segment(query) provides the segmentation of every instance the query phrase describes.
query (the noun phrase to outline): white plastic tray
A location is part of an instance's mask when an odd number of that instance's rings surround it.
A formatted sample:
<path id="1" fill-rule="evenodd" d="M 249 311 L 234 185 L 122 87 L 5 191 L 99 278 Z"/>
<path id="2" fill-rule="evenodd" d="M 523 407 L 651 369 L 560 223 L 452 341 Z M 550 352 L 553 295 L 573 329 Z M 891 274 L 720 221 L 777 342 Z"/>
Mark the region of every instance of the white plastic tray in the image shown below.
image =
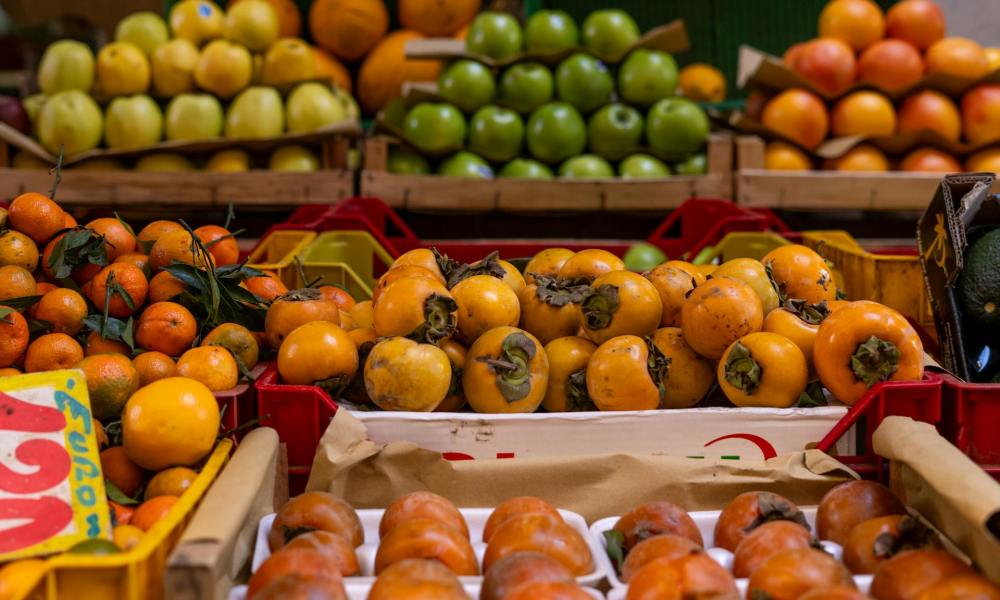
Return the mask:
<path id="1" fill-rule="evenodd" d="M 349 600 L 366 600 L 372 585 L 371 583 L 354 582 L 349 579 L 345 579 L 345 590 Z M 462 585 L 471 600 L 478 600 L 481 586 L 481 583 L 466 583 Z M 231 589 L 228 600 L 245 600 L 247 586 L 241 585 Z M 582 588 L 595 600 L 604 600 L 605 596 L 601 592 L 596 589 L 588 587 Z M 620 598 L 624 600 L 624 594 Z"/>
<path id="2" fill-rule="evenodd" d="M 384 509 L 364 509 L 356 511 L 361 521 L 364 531 L 364 543 L 356 549 L 361 575 L 356 577 L 345 577 L 345 584 L 360 583 L 369 586 L 375 581 L 374 564 L 379 541 L 378 530 Z M 559 509 L 565 522 L 579 532 L 590 548 L 595 570 L 587 575 L 577 577 L 577 581 L 581 586 L 596 587 L 614 571 L 604 548 L 591 533 L 583 517 L 577 513 Z M 481 540 L 485 524 L 493 509 L 489 508 L 465 508 L 460 510 L 468 525 L 471 544 L 481 566 L 486 546 Z M 252 563 L 252 571 L 256 572 L 259 567 L 271 554 L 267 540 L 275 515 L 271 514 L 262 518 L 259 525 Z M 483 576 L 463 576 L 459 578 L 463 585 L 474 584 L 478 587 L 481 583 Z"/>
<path id="3" fill-rule="evenodd" d="M 722 510 L 714 511 L 698 511 L 689 513 L 702 534 L 707 554 L 721 565 L 731 571 L 733 566 L 733 553 L 723 548 L 714 547 L 714 529 Z M 593 523 L 590 529 L 593 543 L 598 544 L 606 551 L 605 532 L 611 530 L 620 517 L 615 516 L 601 519 Z M 627 583 L 621 581 L 616 570 L 608 558 L 607 562 L 608 580 L 612 587 L 607 600 L 625 600 L 627 591 Z M 838 560 L 842 560 L 842 549 L 840 545 L 827 539 L 820 542 L 826 551 Z M 815 522 L 817 507 L 800 507 L 812 531 L 815 535 Z M 860 591 L 867 593 L 872 579 L 872 575 L 859 575 L 853 577 Z M 748 580 L 743 577 L 735 580 L 741 595 L 746 596 Z"/>

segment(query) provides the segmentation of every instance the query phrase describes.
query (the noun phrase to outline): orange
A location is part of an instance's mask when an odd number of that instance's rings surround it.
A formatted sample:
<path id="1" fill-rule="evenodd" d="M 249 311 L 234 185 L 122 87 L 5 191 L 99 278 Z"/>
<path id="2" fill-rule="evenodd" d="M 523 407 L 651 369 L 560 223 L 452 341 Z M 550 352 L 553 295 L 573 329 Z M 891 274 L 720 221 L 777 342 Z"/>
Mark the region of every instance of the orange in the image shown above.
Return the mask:
<path id="1" fill-rule="evenodd" d="M 900 134 L 920 131 L 926 129 L 936 131 L 947 139 L 958 142 L 961 134 L 961 123 L 959 111 L 954 102 L 947 96 L 939 92 L 931 90 L 922 90 L 907 97 L 900 106 L 898 117 L 898 130 Z"/>
<path id="2" fill-rule="evenodd" d="M 140 230 L 137 236 L 137 241 L 150 246 L 164 234 L 172 232 L 185 231 L 183 227 L 175 221 L 163 220 L 158 220 L 150 223 Z"/>
<path id="3" fill-rule="evenodd" d="M 826 5 L 819 16 L 819 32 L 822 37 L 832 37 L 844 41 L 856 51 L 861 50 L 883 37 L 885 30 L 885 21 L 881 10 L 875 3 L 868 0 L 834 0 Z"/>
<path id="4" fill-rule="evenodd" d="M 100 452 L 100 460 L 104 478 L 112 483 L 127 496 L 131 497 L 141 488 L 146 476 L 145 472 L 128 458 L 122 446 L 114 446 Z"/>
<path id="5" fill-rule="evenodd" d="M 900 169 L 904 171 L 923 172 L 956 173 L 962 171 L 961 165 L 953 156 L 934 148 L 924 147 L 915 150 L 904 157 L 900 164 Z"/>
<path id="6" fill-rule="evenodd" d="M 164 518 L 179 499 L 177 496 L 159 496 L 144 502 L 135 509 L 129 524 L 148 532 L 153 526 Z"/>
<path id="7" fill-rule="evenodd" d="M 132 359 L 133 364 L 139 375 L 140 387 L 145 386 L 157 380 L 176 375 L 176 364 L 172 358 L 160 352 L 151 351 L 142 353 Z"/>
<path id="8" fill-rule="evenodd" d="M 961 102 L 963 130 L 968 141 L 973 144 L 983 144 L 1000 139 L 1000 84 L 982 84 L 974 87 L 964 94 Z"/>
<path id="9" fill-rule="evenodd" d="M 794 88 L 785 91 L 771 99 L 764 108 L 762 114 L 762 122 L 764 126 L 809 149 L 815 148 L 825 139 L 828 131 L 828 117 L 825 105 L 815 94 L 803 89 Z"/>
<path id="10" fill-rule="evenodd" d="M 986 47 L 984 50 L 988 63 L 990 72 L 1000 69 L 1000 48 L 996 47 Z"/>
<path id="11" fill-rule="evenodd" d="M 20 313 L 8 307 L 0 305 L 0 311 L 12 311 L 0 318 L 0 367 L 10 367 L 24 354 L 29 342 L 29 332 L 26 320 Z"/>
<path id="12" fill-rule="evenodd" d="M 9 265 L 19 266 L 32 273 L 37 268 L 39 256 L 38 247 L 32 239 L 23 233 L 13 230 L 8 230 L 0 234 L 0 266 Z"/>
<path id="13" fill-rule="evenodd" d="M 82 370 L 86 376 L 91 405 L 94 416 L 101 421 L 117 420 L 128 399 L 139 387 L 140 381 L 138 371 L 127 356 L 120 354 L 95 354 L 85 358 L 75 367 Z"/>
<path id="14" fill-rule="evenodd" d="M 40 281 L 36 281 L 36 290 L 35 295 L 43 295 L 53 290 L 60 289 L 59 286 L 53 284 L 48 282 Z M 37 304 L 32 308 L 37 308 Z"/>
<path id="15" fill-rule="evenodd" d="M 0 300 L 3 300 L 35 295 L 36 291 L 36 283 L 34 278 L 30 272 L 22 267 L 12 265 L 0 266 Z"/>
<path id="16" fill-rule="evenodd" d="M 159 380 L 138 390 L 129 400 L 122 416 L 122 431 L 124 447 L 130 459 L 140 466 L 152 471 L 159 471 L 172 466 L 195 466 L 212 451 L 219 432 L 220 418 L 217 400 L 205 385 L 190 378 L 171 377 Z"/>
<path id="17" fill-rule="evenodd" d="M 160 302 L 172 299 L 184 291 L 185 287 L 182 282 L 167 271 L 162 271 L 153 276 L 149 283 L 148 292 L 148 302 L 153 303 Z"/>
<path id="18" fill-rule="evenodd" d="M 106 217 L 96 219 L 87 224 L 86 227 L 105 237 L 108 260 L 113 261 L 120 255 L 133 252 L 136 248 L 136 237 L 129 227 L 117 218 Z"/>
<path id="19" fill-rule="evenodd" d="M 111 510 L 112 522 L 115 525 L 119 525 L 128 524 L 132 517 L 134 510 L 131 506 L 126 506 L 110 500 L 109 499 L 108 504 Z"/>
<path id="20" fill-rule="evenodd" d="M 148 500 L 154 497 L 167 495 L 180 497 L 189 488 L 198 475 L 197 471 L 184 467 L 173 467 L 164 470 L 156 474 L 148 483 L 144 493 L 144 499 Z"/>
<path id="21" fill-rule="evenodd" d="M 146 300 L 148 285 L 146 278 L 141 269 L 132 264 L 121 262 L 116 262 L 105 267 L 92 279 L 89 296 L 98 311 L 103 311 L 106 301 L 108 308 L 108 314 L 113 317 L 124 318 L 133 314 L 142 307 Z M 124 290 L 131 301 L 131 307 L 120 291 L 115 291 L 108 296 L 109 282 L 113 275 L 113 284 Z"/>
<path id="22" fill-rule="evenodd" d="M 148 255 L 138 252 L 131 252 L 129 253 L 122 254 L 115 258 L 113 262 L 126 263 L 134 265 L 145 272 L 147 268 L 149 261 Z"/>
<path id="23" fill-rule="evenodd" d="M 247 328 L 235 323 L 225 323 L 218 326 L 203 337 L 200 346 L 214 345 L 223 347 L 229 350 L 247 369 L 251 369 L 257 364 L 259 356 L 259 346 L 255 337 Z"/>
<path id="24" fill-rule="evenodd" d="M 4 368 L 0 368 L 0 377 L 13 376 L 23 374 L 19 369 L 12 367 L 6 367 Z"/>
<path id="25" fill-rule="evenodd" d="M 66 212 L 64 214 L 64 229 L 73 228 L 78 225 L 77 221 L 70 213 Z"/>
<path id="26" fill-rule="evenodd" d="M 124 552 L 129 551 L 140 543 L 144 533 L 143 530 L 133 525 L 124 524 L 115 526 L 112 531 L 112 540 L 118 548 Z"/>
<path id="27" fill-rule="evenodd" d="M 208 250 L 212 257 L 216 266 L 222 266 L 234 264 L 239 261 L 239 248 L 236 240 L 227 229 L 214 225 L 205 225 L 194 230 L 195 234 Z"/>
<path id="28" fill-rule="evenodd" d="M 862 136 L 868 137 L 892 135 L 896 128 L 896 115 L 892 103 L 883 95 L 877 92 L 867 91 L 858 91 L 850 94 L 837 102 L 831 112 L 831 130 L 833 135 L 838 137 L 853 136 Z"/>
<path id="29" fill-rule="evenodd" d="M 264 276 L 248 278 L 241 285 L 265 301 L 269 302 L 289 291 L 283 282 L 273 273 L 264 271 Z"/>
<path id="30" fill-rule="evenodd" d="M 83 322 L 88 313 L 88 307 L 85 299 L 76 291 L 66 288 L 57 288 L 44 294 L 35 307 L 34 317 L 39 320 L 51 323 L 53 332 L 64 333 L 72 336 L 77 334 L 83 326 Z"/>
<path id="31" fill-rule="evenodd" d="M 17 197 L 12 201 L 8 209 L 8 220 L 10 228 L 21 232 L 27 235 L 38 244 L 44 244 L 60 230 L 64 228 L 65 221 L 64 212 L 58 204 L 49 198 L 41 194 L 33 192 L 28 192 Z"/>
<path id="32" fill-rule="evenodd" d="M 321 48 L 315 47 L 311 47 L 315 68 L 315 74 L 317 78 L 328 77 L 335 84 L 349 93 L 352 91 L 352 80 L 349 72 L 343 64 Z"/>
<path id="33" fill-rule="evenodd" d="M 834 169 L 840 171 L 888 171 L 890 167 L 889 161 L 881 151 L 870 145 L 863 144 L 854 147 L 842 156 L 832 161 Z"/>
<path id="34" fill-rule="evenodd" d="M 927 73 L 940 73 L 967 79 L 978 79 L 989 73 L 989 64 L 983 48 L 976 42 L 970 39 L 959 37 L 942 38 L 927 49 L 925 60 Z"/>
<path id="35" fill-rule="evenodd" d="M 889 9 L 886 15 L 887 36 L 908 42 L 920 50 L 925 50 L 935 42 L 943 38 L 946 30 L 946 24 L 943 12 L 932 0 L 907 0 L 897 3 Z"/>
<path id="36" fill-rule="evenodd" d="M 103 339 L 98 331 L 92 331 L 87 336 L 86 341 L 85 356 L 91 356 L 101 354 L 116 354 L 129 355 L 131 350 L 125 342 L 109 339 Z"/>
<path id="37" fill-rule="evenodd" d="M 103 265 L 94 264 L 89 262 L 72 269 L 71 277 L 77 284 L 81 285 L 93 278 L 96 273 L 100 271 Z M 51 266 L 51 257 L 57 244 L 65 235 L 60 233 L 46 244 L 42 254 L 41 263 L 43 271 L 48 278 L 54 280 L 55 276 Z"/>
<path id="38" fill-rule="evenodd" d="M 202 383 L 213 392 L 229 390 L 236 386 L 239 378 L 239 371 L 236 361 L 229 350 L 221 346 L 198 346 L 187 351 L 177 360 L 177 375 L 184 377 L 188 377 Z"/>
<path id="39" fill-rule="evenodd" d="M 989 148 L 975 153 L 968 158 L 966 162 L 966 171 L 973 172 L 992 172 L 1000 174 L 1000 149 L 994 148 Z"/>
<path id="40" fill-rule="evenodd" d="M 703 102 L 720 102 L 726 98 L 726 84 L 725 77 L 719 69 L 711 65 L 700 63 L 693 63 L 682 68 L 679 74 L 678 84 L 682 95 L 694 101 Z"/>
<path id="41" fill-rule="evenodd" d="M 764 162 L 765 169 L 771 170 L 796 171 L 812 169 L 812 162 L 805 152 L 793 145 L 779 141 L 775 141 L 768 144 L 765 151 Z"/>
<path id="42" fill-rule="evenodd" d="M 149 253 L 151 270 L 157 271 L 170 264 L 174 261 L 204 267 L 206 263 L 202 255 L 196 260 L 192 249 L 193 243 L 191 236 L 186 230 L 165 233 L 154 243 Z"/>
<path id="43" fill-rule="evenodd" d="M 96 441 L 97 440 L 99 449 L 103 449 L 109 445 L 109 439 L 105 429 L 101 423 L 96 419 L 92 417 L 92 424 L 94 428 Z"/>
<path id="44" fill-rule="evenodd" d="M 84 357 L 84 353 L 79 343 L 71 337 L 62 333 L 51 333 L 39 337 L 28 345 L 25 356 L 24 369 L 26 373 L 74 368 Z"/>
<path id="45" fill-rule="evenodd" d="M 841 94 L 855 82 L 857 68 L 854 52 L 848 44 L 836 38 L 826 37 L 812 40 L 798 45 L 790 51 L 786 59 L 790 67 L 822 92 L 834 96 Z"/>
<path id="46" fill-rule="evenodd" d="M 46 561 L 38 559 L 23 559 L 6 563 L 0 570 L 0 598 L 7 599 L 27 597 L 29 593 L 41 580 L 47 569 Z"/>
<path id="47" fill-rule="evenodd" d="M 135 333 L 135 340 L 138 346 L 146 350 L 153 350 L 162 352 L 170 356 L 179 356 L 189 347 L 194 340 L 197 333 L 197 324 L 194 317 L 188 309 L 176 303 L 163 301 L 149 305 L 141 314 L 136 324 Z"/>
<path id="48" fill-rule="evenodd" d="M 858 75 L 859 81 L 873 85 L 887 91 L 896 91 L 905 89 L 915 84 L 922 78 L 924 69 L 923 59 L 919 51 L 911 44 L 901 40 L 887 39 L 876 42 L 864 50 L 858 62 Z"/>

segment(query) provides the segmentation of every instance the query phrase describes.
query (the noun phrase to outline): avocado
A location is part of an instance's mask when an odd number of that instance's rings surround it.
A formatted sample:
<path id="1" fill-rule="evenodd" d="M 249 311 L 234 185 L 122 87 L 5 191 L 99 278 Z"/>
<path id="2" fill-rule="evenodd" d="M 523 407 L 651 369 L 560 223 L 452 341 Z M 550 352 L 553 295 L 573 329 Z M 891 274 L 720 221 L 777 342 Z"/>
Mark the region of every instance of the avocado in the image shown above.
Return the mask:
<path id="1" fill-rule="evenodd" d="M 968 324 L 993 330 L 1000 328 L 1000 227 L 987 233 L 974 242 L 966 253 L 964 263 L 964 268 L 958 280 L 957 287 L 958 300 Z"/>

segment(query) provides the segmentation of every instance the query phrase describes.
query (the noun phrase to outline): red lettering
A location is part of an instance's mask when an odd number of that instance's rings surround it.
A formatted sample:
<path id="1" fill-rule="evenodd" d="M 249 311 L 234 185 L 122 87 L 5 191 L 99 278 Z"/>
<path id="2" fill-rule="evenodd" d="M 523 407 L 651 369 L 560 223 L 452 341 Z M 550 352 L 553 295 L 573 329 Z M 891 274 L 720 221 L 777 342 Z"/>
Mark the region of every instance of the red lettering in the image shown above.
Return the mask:
<path id="1" fill-rule="evenodd" d="M 719 437 L 710 441 L 703 446 L 708 447 L 718 442 L 729 439 L 740 439 L 748 441 L 754 444 L 761 452 L 765 459 L 769 459 L 777 456 L 777 452 L 771 443 L 759 436 L 747 433 L 736 433 Z"/>
<path id="2" fill-rule="evenodd" d="M 499 459 L 510 459 L 515 457 L 515 453 L 511 452 L 500 452 L 496 453 L 496 458 Z"/>
<path id="3" fill-rule="evenodd" d="M 456 452 L 445 452 L 441 454 L 444 459 L 452 461 L 465 460 L 475 460 L 472 456 L 464 453 Z"/>
<path id="4" fill-rule="evenodd" d="M 6 553 L 29 547 L 45 541 L 60 532 L 72 521 L 73 509 L 67 502 L 54 497 L 42 497 L 35 499 L 0 499 L 0 520 L 28 519 L 29 522 L 6 529 L 0 530 L 0 553 Z"/>
<path id="5" fill-rule="evenodd" d="M 14 471 L 5 465 L 0 464 L 0 490 L 17 494 L 30 494 L 37 493 L 50 489 L 67 478 L 71 464 L 70 458 L 66 450 L 56 442 L 49 440 L 37 439 L 23 442 L 17 446 L 14 455 L 17 460 L 25 465 L 39 467 L 35 472 L 25 474 Z"/>
<path id="6" fill-rule="evenodd" d="M 32 433 L 46 433 L 60 431 L 64 429 L 66 425 L 65 417 L 60 410 L 53 407 L 43 406 L 24 401 L 4 393 L 0 391 L 0 430 L 18 431 Z"/>

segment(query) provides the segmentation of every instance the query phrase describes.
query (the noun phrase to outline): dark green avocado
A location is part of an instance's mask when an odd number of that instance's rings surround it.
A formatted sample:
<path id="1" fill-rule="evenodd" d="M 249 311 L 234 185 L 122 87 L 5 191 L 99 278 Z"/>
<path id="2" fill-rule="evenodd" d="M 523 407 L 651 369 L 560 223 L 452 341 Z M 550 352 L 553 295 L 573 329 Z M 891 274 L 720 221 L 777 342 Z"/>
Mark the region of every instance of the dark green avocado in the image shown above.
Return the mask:
<path id="1" fill-rule="evenodd" d="M 1000 328 L 1000 227 L 989 232 L 974 242 L 965 255 L 964 268 L 958 280 L 957 287 L 958 300 L 968 325 L 996 330 Z"/>

